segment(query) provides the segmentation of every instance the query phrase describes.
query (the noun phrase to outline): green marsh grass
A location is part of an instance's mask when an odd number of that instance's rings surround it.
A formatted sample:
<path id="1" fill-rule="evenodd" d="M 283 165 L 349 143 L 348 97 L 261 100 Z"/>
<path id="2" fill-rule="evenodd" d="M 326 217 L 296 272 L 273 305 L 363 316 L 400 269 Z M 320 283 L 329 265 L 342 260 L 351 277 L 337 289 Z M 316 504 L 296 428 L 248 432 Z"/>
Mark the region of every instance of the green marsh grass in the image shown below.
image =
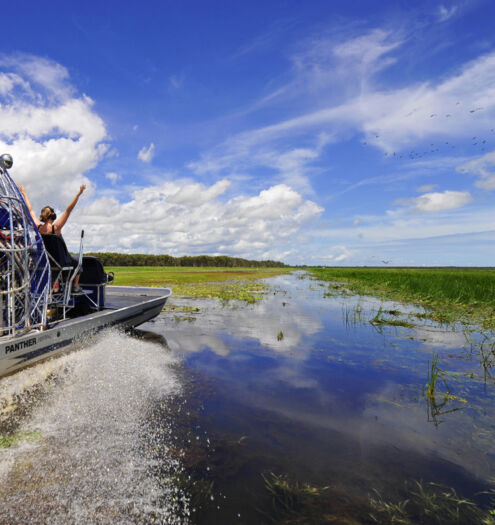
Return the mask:
<path id="1" fill-rule="evenodd" d="M 333 290 L 349 290 L 355 293 L 420 304 L 428 309 L 429 317 L 434 320 L 445 323 L 463 319 L 478 322 L 487 327 L 495 328 L 495 270 L 489 269 L 425 268 L 352 268 L 310 268 L 313 275 L 321 280 L 330 281 L 329 288 Z"/>
<path id="2" fill-rule="evenodd" d="M 256 281 L 266 278 L 286 273 L 291 273 L 292 269 L 280 268 L 232 268 L 188 267 L 105 267 L 106 271 L 112 271 L 115 275 L 114 285 L 131 286 L 143 286 L 170 287 L 175 295 L 191 297 L 204 297 L 217 298 L 225 302 L 234 299 L 252 303 L 258 300 L 261 293 L 267 288 L 264 284 Z"/>

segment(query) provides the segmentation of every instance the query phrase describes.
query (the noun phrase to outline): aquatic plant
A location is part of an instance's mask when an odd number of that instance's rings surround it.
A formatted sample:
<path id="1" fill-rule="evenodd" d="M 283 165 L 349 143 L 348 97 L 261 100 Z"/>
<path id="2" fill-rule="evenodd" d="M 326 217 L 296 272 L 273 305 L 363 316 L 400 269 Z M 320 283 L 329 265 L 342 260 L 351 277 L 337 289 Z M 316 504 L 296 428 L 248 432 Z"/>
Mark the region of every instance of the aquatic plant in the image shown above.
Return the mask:
<path id="1" fill-rule="evenodd" d="M 349 307 L 344 304 L 342 309 L 343 315 L 343 319 L 346 326 L 356 326 L 362 322 L 362 315 L 363 309 L 361 305 L 359 304 L 353 307 Z"/>
<path id="2" fill-rule="evenodd" d="M 461 409 L 461 407 L 454 407 L 444 411 L 444 408 L 449 401 L 458 401 L 465 404 L 466 400 L 451 393 L 445 377 L 447 376 L 453 379 L 458 379 L 457 374 L 440 369 L 438 365 L 438 354 L 434 354 L 431 361 L 428 362 L 427 382 L 425 386 L 425 396 L 427 404 L 428 416 L 428 420 L 433 422 L 437 425 L 442 422 L 438 417 L 446 414 L 455 412 Z M 437 391 L 439 380 L 444 384 L 445 391 L 441 393 Z M 438 399 L 440 396 L 440 402 Z"/>
<path id="3" fill-rule="evenodd" d="M 413 328 L 415 325 L 408 321 L 400 319 L 391 319 L 383 316 L 384 313 L 395 316 L 400 315 L 400 311 L 396 310 L 392 310 L 384 311 L 380 306 L 376 314 L 369 322 L 373 325 L 384 325 L 409 328 Z"/>
<path id="4" fill-rule="evenodd" d="M 470 330 L 465 330 L 464 334 L 466 341 L 470 346 L 470 354 L 479 358 L 480 365 L 483 369 L 485 386 L 488 379 L 492 379 L 492 369 L 495 365 L 495 339 L 492 331 L 484 331 L 480 332 L 481 338 L 473 339 L 470 335 Z"/>
<path id="5" fill-rule="evenodd" d="M 326 516 L 320 504 L 318 506 L 318 501 L 328 489 L 328 487 L 316 487 L 306 482 L 302 483 L 290 481 L 287 475 L 278 475 L 272 472 L 267 475 L 261 474 L 272 504 L 270 513 L 257 509 L 267 520 L 273 523 L 301 524 L 314 523 L 315 511 L 318 516 L 318 523 L 330 523 L 334 521 L 335 517 Z"/>
<path id="6" fill-rule="evenodd" d="M 438 366 L 438 354 L 434 354 L 432 360 L 428 362 L 428 374 L 426 388 L 426 396 L 431 399 L 431 398 L 435 398 L 437 380 L 438 380 L 440 373 Z"/>
<path id="7" fill-rule="evenodd" d="M 385 525 L 392 524 L 414 525 L 420 523 L 426 525 L 452 525 L 456 524 L 487 525 L 495 525 L 495 519 L 491 511 L 480 508 L 475 502 L 461 496 L 453 489 L 434 483 L 424 483 L 420 481 L 404 484 L 404 492 L 405 498 L 395 502 L 387 501 L 377 490 L 369 499 L 371 510 L 369 516 L 373 522 Z"/>

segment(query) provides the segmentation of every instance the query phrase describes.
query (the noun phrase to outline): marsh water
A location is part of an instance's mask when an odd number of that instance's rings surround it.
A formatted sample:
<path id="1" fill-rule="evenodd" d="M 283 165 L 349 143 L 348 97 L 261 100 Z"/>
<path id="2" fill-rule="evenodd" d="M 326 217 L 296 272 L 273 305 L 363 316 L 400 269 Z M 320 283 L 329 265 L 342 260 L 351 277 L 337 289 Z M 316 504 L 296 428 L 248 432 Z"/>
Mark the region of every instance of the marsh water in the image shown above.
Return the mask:
<path id="1" fill-rule="evenodd" d="M 460 324 L 443 326 L 424 319 L 422 310 L 372 298 L 330 293 L 329 285 L 299 273 L 270 279 L 268 292 L 255 304 L 174 298 L 166 312 L 131 335 L 108 333 L 85 348 L 2 380 L 0 392 L 0 433 L 20 436 L 16 443 L 0 450 L 0 522 L 196 523 L 200 524 L 265 523 L 370 523 L 377 514 L 369 500 L 394 503 L 440 485 L 486 509 L 495 471 L 495 388 L 490 372 L 493 358 L 492 335 Z M 434 392 L 426 390 L 436 377 Z"/>

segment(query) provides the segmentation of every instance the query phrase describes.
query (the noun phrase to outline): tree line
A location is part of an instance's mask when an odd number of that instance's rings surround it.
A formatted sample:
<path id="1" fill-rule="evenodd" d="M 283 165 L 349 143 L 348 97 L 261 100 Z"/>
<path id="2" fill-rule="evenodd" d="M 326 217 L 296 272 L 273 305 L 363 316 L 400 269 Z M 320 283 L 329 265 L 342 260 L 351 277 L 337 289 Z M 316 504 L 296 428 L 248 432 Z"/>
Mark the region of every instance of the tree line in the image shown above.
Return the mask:
<path id="1" fill-rule="evenodd" d="M 151 266 L 218 267 L 258 267 L 262 268 L 277 267 L 284 267 L 286 266 L 283 262 L 269 260 L 259 261 L 227 256 L 223 255 L 217 256 L 200 255 L 196 256 L 187 256 L 175 257 L 168 255 L 136 254 L 131 254 L 107 252 L 99 252 L 97 253 L 87 253 L 86 255 L 97 257 L 101 261 L 104 266 Z"/>

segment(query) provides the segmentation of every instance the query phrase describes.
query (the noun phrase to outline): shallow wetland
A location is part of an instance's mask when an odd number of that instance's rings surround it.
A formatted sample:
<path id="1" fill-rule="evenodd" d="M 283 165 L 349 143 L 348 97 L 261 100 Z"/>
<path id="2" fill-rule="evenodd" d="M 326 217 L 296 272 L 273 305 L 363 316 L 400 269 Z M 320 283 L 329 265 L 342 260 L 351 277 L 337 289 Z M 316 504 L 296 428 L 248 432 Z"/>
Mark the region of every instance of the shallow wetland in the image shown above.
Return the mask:
<path id="1" fill-rule="evenodd" d="M 31 523 L 80 521 L 95 515 L 100 522 L 191 523 L 203 524 L 314 523 L 492 523 L 495 462 L 495 392 L 492 374 L 495 340 L 491 331 L 462 323 L 440 323 L 431 319 L 422 308 L 366 296 L 346 294 L 302 271 L 268 278 L 255 292 L 261 299 L 254 302 L 174 296 L 161 316 L 130 335 L 109 333 L 82 350 L 10 377 L 0 388 L 2 434 L 14 440 L 0 446 L 0 494 L 5 504 L 0 511 L 1 523 L 13 516 L 32 516 Z"/>

